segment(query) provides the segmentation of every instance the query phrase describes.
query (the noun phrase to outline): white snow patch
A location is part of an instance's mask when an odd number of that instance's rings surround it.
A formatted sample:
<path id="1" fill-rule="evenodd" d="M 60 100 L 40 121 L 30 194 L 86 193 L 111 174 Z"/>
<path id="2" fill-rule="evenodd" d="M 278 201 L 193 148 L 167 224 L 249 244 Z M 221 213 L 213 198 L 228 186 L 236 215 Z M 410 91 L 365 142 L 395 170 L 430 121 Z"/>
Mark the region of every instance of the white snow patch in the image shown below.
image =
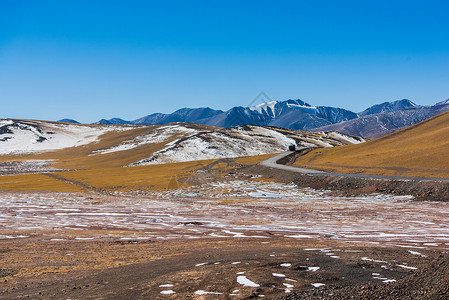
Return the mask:
<path id="1" fill-rule="evenodd" d="M 102 126 L 74 125 L 75 124 L 61 124 L 37 121 L 22 121 L 14 122 L 6 120 L 0 123 L 13 133 L 0 134 L 0 155 L 15 154 L 19 154 L 50 151 L 86 145 L 98 141 L 99 137 L 107 132 L 111 131 L 126 130 L 132 127 Z"/>
<path id="2" fill-rule="evenodd" d="M 387 279 L 382 281 L 385 283 L 392 283 L 397 281 L 394 279 Z"/>
<path id="3" fill-rule="evenodd" d="M 252 197 L 265 198 L 277 198 L 284 197 L 284 195 L 279 194 L 275 193 L 271 193 L 262 191 L 259 191 L 255 192 L 250 192 L 248 195 Z"/>
<path id="4" fill-rule="evenodd" d="M 207 264 L 207 262 L 205 263 L 200 263 L 195 265 L 195 267 L 197 267 L 202 266 Z"/>
<path id="5" fill-rule="evenodd" d="M 270 117 L 274 118 L 276 117 L 275 110 L 275 105 L 280 102 L 278 101 L 272 101 L 268 102 L 262 103 L 261 104 L 251 107 L 249 107 L 250 110 L 259 112 L 261 115 L 265 111 Z M 268 107 L 271 111 L 271 113 L 269 113 Z"/>
<path id="6" fill-rule="evenodd" d="M 425 255 L 421 254 L 421 253 L 416 251 L 408 250 L 408 252 L 414 255 L 422 256 L 423 257 L 428 257 Z"/>
<path id="7" fill-rule="evenodd" d="M 361 260 L 366 261 L 368 261 L 380 263 L 389 263 L 386 261 L 371 259 L 366 257 L 362 257 Z"/>
<path id="8" fill-rule="evenodd" d="M 91 155 L 104 154 L 115 152 L 128 150 L 148 144 L 162 143 L 167 140 L 171 137 L 182 134 L 187 134 L 197 132 L 195 129 L 193 129 L 178 125 L 168 125 L 157 128 L 154 132 L 145 135 L 139 136 L 133 139 L 124 141 L 120 144 L 106 149 L 102 149 L 94 151 Z"/>
<path id="9" fill-rule="evenodd" d="M 213 292 L 209 292 L 202 290 L 197 290 L 199 291 L 195 291 L 194 294 L 199 295 L 213 294 L 217 295 L 221 295 L 223 293 Z"/>
<path id="10" fill-rule="evenodd" d="M 396 265 L 398 266 L 406 269 L 415 270 L 417 270 L 417 268 L 415 267 L 408 266 L 400 264 Z"/>
<path id="11" fill-rule="evenodd" d="M 362 138 L 358 138 L 358 139 L 348 135 L 337 132 L 329 132 L 328 134 L 331 136 L 335 137 L 337 139 L 345 141 L 346 143 L 353 144 L 357 144 L 365 142 L 366 141 Z"/>
<path id="12" fill-rule="evenodd" d="M 237 282 L 245 286 L 254 287 L 259 287 L 260 285 L 250 280 L 245 276 L 238 276 L 237 278 Z"/>

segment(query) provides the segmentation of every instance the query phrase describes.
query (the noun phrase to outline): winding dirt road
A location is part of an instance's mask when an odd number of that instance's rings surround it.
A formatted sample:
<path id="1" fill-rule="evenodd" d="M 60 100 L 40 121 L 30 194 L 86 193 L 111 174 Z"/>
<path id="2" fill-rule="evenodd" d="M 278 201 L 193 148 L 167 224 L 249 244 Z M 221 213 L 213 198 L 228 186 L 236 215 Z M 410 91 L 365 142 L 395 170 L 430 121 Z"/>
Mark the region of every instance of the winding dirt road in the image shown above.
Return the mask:
<path id="1" fill-rule="evenodd" d="M 299 152 L 291 151 L 287 151 L 274 156 L 258 164 L 267 167 L 299 173 L 311 175 L 324 175 L 331 176 L 350 177 L 357 178 L 374 179 L 401 180 L 406 181 L 410 180 L 429 181 L 439 181 L 448 182 L 449 178 L 440 178 L 418 177 L 412 177 L 390 176 L 371 175 L 361 174 L 335 173 L 296 167 L 279 164 L 278 162 L 283 159 L 290 155 L 294 155 Z M 306 148 L 302 148 L 304 149 L 299 150 L 306 150 Z"/>

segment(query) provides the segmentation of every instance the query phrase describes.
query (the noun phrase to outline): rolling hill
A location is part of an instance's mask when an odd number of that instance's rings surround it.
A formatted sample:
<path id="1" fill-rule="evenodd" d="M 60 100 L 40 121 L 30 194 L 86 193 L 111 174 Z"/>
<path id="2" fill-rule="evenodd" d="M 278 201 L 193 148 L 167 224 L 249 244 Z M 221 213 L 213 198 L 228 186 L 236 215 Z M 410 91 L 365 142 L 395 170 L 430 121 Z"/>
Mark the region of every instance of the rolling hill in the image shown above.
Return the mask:
<path id="1" fill-rule="evenodd" d="M 386 136 L 357 145 L 352 145 L 330 149 L 317 149 L 298 159 L 294 165 L 315 169 L 336 172 L 363 174 L 423 177 L 432 177 L 449 178 L 449 161 L 448 157 L 449 143 L 449 111 L 441 114 Z"/>
<path id="2" fill-rule="evenodd" d="M 174 123 L 165 125 L 147 126 L 125 125 L 87 125 L 27 120 L 0 120 L 0 162 L 20 161 L 29 163 L 34 161 L 29 168 L 45 167 L 46 164 L 59 169 L 84 169 L 131 166 L 157 164 L 258 155 L 285 151 L 290 144 L 312 147 L 328 147 L 363 142 L 363 139 L 332 132 L 324 133 L 318 133 L 288 130 L 279 128 L 247 125 L 228 128 L 219 128 L 210 126 L 185 123 Z"/>

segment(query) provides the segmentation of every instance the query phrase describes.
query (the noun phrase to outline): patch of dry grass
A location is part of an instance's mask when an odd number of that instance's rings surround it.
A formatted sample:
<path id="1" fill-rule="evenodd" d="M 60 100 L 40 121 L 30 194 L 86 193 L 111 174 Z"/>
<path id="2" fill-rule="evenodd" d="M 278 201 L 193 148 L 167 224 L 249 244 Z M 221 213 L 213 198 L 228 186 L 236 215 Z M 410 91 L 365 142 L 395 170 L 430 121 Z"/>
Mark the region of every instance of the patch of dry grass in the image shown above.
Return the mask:
<path id="1" fill-rule="evenodd" d="M 179 188 L 182 184 L 179 180 L 194 175 L 190 171 L 204 167 L 215 160 L 204 160 L 202 161 L 195 161 L 176 163 L 161 164 L 144 166 L 98 169 L 77 171 L 61 172 L 57 174 L 64 178 L 80 182 L 99 189 L 110 191 L 154 190 L 163 190 Z"/>
<path id="2" fill-rule="evenodd" d="M 46 191 L 69 192 L 77 192 L 82 190 L 80 187 L 52 178 L 46 176 L 41 174 L 28 174 L 26 175 L 22 175 L 0 176 L 0 190 L 25 191 Z"/>
<path id="3" fill-rule="evenodd" d="M 294 165 L 333 172 L 373 174 L 378 175 L 438 177 L 449 178 L 449 111 L 402 130 L 377 139 L 360 144 L 330 148 L 317 149 L 301 157 L 296 161 Z"/>
<path id="4" fill-rule="evenodd" d="M 244 157 L 236 159 L 235 160 L 236 163 L 247 165 L 253 165 L 261 162 L 279 153 L 274 153 L 272 154 L 268 154 L 253 156 Z"/>

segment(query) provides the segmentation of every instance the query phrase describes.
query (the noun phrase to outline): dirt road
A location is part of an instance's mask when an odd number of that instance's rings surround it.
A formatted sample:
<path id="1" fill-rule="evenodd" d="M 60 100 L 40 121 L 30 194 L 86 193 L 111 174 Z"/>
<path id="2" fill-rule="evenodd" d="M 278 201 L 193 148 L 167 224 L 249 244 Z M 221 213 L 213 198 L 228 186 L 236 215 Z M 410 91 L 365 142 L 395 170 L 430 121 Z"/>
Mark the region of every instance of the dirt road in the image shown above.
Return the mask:
<path id="1" fill-rule="evenodd" d="M 310 169 L 296 167 L 283 165 L 277 162 L 289 156 L 297 155 L 302 152 L 296 152 L 288 151 L 283 153 L 276 155 L 258 164 L 263 166 L 283 170 L 299 173 L 311 175 L 322 175 L 331 176 L 348 177 L 366 179 L 376 179 L 399 180 L 413 180 L 426 181 L 445 182 L 449 182 L 449 178 L 440 178 L 418 177 L 410 177 L 388 176 L 371 175 L 361 174 L 333 173 Z M 304 148 L 300 150 L 305 150 Z"/>

